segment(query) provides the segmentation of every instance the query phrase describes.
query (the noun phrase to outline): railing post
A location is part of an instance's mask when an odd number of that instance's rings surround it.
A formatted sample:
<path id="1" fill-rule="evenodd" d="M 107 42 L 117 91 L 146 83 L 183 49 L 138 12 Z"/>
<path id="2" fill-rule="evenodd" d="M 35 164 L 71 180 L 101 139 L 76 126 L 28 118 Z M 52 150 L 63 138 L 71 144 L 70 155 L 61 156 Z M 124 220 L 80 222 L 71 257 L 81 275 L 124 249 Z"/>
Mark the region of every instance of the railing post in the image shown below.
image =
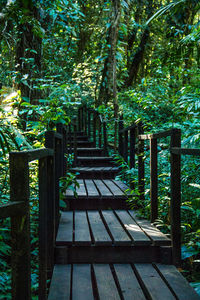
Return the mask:
<path id="1" fill-rule="evenodd" d="M 98 127 L 99 131 L 99 137 L 98 135 L 99 138 L 98 145 L 100 149 L 102 145 L 102 124 L 99 114 L 98 115 L 98 123 L 99 127 L 98 125 L 99 129 Z"/>
<path id="2" fill-rule="evenodd" d="M 69 143 L 69 152 L 71 155 L 73 151 L 72 150 L 72 145 L 73 141 L 72 143 L 72 137 L 71 124 L 69 124 L 68 130 L 69 128 L 68 132 L 67 139 Z"/>
<path id="3" fill-rule="evenodd" d="M 88 136 L 90 139 L 91 133 L 91 112 L 88 108 Z"/>
<path id="4" fill-rule="evenodd" d="M 170 207 L 171 225 L 172 250 L 173 262 L 175 265 L 180 266 L 181 262 L 181 156 L 182 155 L 178 154 L 171 153 L 171 203 Z M 181 147 L 181 130 L 177 129 L 173 129 L 173 130 L 171 138 L 171 147 Z"/>
<path id="5" fill-rule="evenodd" d="M 93 146 L 96 147 L 96 124 L 97 126 L 96 118 L 97 114 L 96 111 L 93 111 Z"/>
<path id="6" fill-rule="evenodd" d="M 78 112 L 78 130 L 81 131 L 81 112 L 79 107 Z"/>
<path id="7" fill-rule="evenodd" d="M 83 131 L 83 105 L 80 109 L 80 116 L 81 122 L 80 120 L 81 127 L 81 131 Z"/>
<path id="8" fill-rule="evenodd" d="M 59 180 L 62 175 L 61 174 L 61 168 L 62 170 L 61 163 L 62 145 L 62 140 L 56 138 L 55 141 L 55 221 L 56 233 L 57 233 L 59 222 L 59 216 L 60 206 L 59 199 L 60 201 L 59 191 L 60 193 L 59 184 Z"/>
<path id="9" fill-rule="evenodd" d="M 65 154 L 66 148 L 66 135 L 64 133 L 64 125 L 60 123 L 59 122 L 56 126 L 56 129 L 58 133 L 62 135 L 61 148 L 61 158 L 60 156 L 61 162 L 61 176 L 65 176 L 64 175 L 66 171 L 64 173 L 64 167 L 66 164 Z"/>
<path id="10" fill-rule="evenodd" d="M 10 153 L 10 201 L 23 201 L 27 204 L 26 214 L 21 216 L 13 217 L 11 219 L 11 240 L 12 252 L 11 256 L 12 274 L 12 299 L 15 300 L 23 299 L 30 300 L 31 298 L 31 276 L 30 253 L 30 223 L 29 200 L 29 174 L 28 159 L 27 155 L 23 154 L 14 153 Z"/>
<path id="11" fill-rule="evenodd" d="M 74 164 L 73 162 L 74 168 L 77 164 L 77 127 L 75 123 L 74 126 Z"/>
<path id="12" fill-rule="evenodd" d="M 119 131 L 118 137 L 119 135 L 119 141 L 118 150 L 120 155 L 123 156 L 123 133 L 120 132 L 123 128 L 124 127 L 123 124 L 123 115 L 121 115 L 119 121 Z"/>
<path id="13" fill-rule="evenodd" d="M 154 222 L 158 217 L 158 183 L 157 164 L 157 139 L 150 139 L 150 190 L 151 208 L 151 222 Z"/>
<path id="14" fill-rule="evenodd" d="M 51 211 L 51 205 L 48 198 L 48 175 L 49 177 L 48 170 L 48 164 L 47 157 L 40 159 L 39 160 L 39 300 L 47 300 L 47 283 L 48 275 L 50 276 L 53 268 L 51 258 L 53 261 L 52 244 L 48 246 L 47 242 L 49 238 L 47 221 L 48 217 L 47 216 L 49 208 L 49 203 Z M 46 261 L 48 256 L 48 262 Z M 49 270 L 49 274 L 47 273 Z"/>
<path id="15" fill-rule="evenodd" d="M 85 130 L 84 131 L 87 136 L 87 128 L 88 130 L 87 125 L 87 107 L 85 104 L 85 119 L 84 117 Z"/>
<path id="16" fill-rule="evenodd" d="M 48 269 L 52 270 L 51 269 L 52 265 L 52 261 L 54 261 L 54 248 L 56 232 L 56 203 L 55 205 L 56 199 L 56 185 L 55 164 L 55 133 L 52 131 L 48 131 L 46 132 L 45 133 L 45 148 L 49 148 L 54 150 L 54 155 L 53 157 L 49 157 L 47 163 L 47 189 L 46 194 L 48 194 L 48 205 L 47 203 L 48 214 L 47 225 L 48 223 L 47 234 L 47 239 L 48 251 L 49 253 L 47 263 Z"/>
<path id="17" fill-rule="evenodd" d="M 103 131 L 104 145 L 104 154 L 105 156 L 108 155 L 107 139 L 107 136 L 106 123 L 107 122 L 103 121 Z"/>
<path id="18" fill-rule="evenodd" d="M 138 184 L 139 197 L 142 202 L 145 198 L 145 175 L 144 158 L 144 141 L 139 139 L 138 144 Z M 138 126 L 138 135 L 143 134 L 143 128 L 142 123 L 139 123 Z"/>
<path id="19" fill-rule="evenodd" d="M 124 158 L 125 162 L 129 163 L 128 162 L 128 131 L 127 129 L 124 133 L 124 146 L 123 149 L 124 147 L 123 155 L 124 153 Z"/>
<path id="20" fill-rule="evenodd" d="M 136 141 L 135 132 L 135 128 L 131 128 L 133 129 L 130 129 L 130 168 L 135 168 L 135 145 Z"/>

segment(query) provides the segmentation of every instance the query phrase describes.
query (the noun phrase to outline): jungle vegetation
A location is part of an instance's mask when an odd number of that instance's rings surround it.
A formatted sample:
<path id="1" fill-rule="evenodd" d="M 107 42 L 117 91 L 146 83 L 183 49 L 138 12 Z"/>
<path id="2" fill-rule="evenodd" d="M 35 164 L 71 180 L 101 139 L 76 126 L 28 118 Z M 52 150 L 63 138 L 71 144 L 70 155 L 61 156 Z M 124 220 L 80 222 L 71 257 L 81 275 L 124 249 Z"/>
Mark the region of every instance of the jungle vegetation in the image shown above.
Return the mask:
<path id="1" fill-rule="evenodd" d="M 8 155 L 11 150 L 20 150 L 41 147 L 44 142 L 44 133 L 46 129 L 51 129 L 59 122 L 68 123 L 72 115 L 72 108 L 82 103 L 95 108 L 106 117 L 110 141 L 115 142 L 116 130 L 111 124 L 123 113 L 125 125 L 141 120 L 145 126 L 145 133 L 175 127 L 182 129 L 182 145 L 186 147 L 200 148 L 200 4 L 198 0 L 52 0 L 0 0 L 0 6 L 0 202 L 5 204 L 9 197 L 9 176 Z M 184 158 L 182 166 L 182 182 L 183 198 L 182 209 L 183 255 L 184 265 L 183 272 L 200 293 L 200 178 L 198 177 L 200 169 L 199 158 Z M 168 157 L 166 153 L 166 146 L 164 142 L 160 145 L 159 205 L 159 219 L 157 223 L 166 233 L 169 228 L 169 180 Z M 9 220 L 0 220 L 0 299 L 10 299 L 10 273 Z M 31 179 L 32 191 L 31 195 L 32 219 L 32 284 L 33 292 L 37 293 L 38 272 L 37 267 L 37 214 L 38 202 L 37 179 L 33 163 Z M 135 174 L 118 156 L 118 160 L 123 168 L 121 178 L 126 181 L 136 181 Z M 145 203 L 131 203 L 138 207 L 143 215 L 149 217 L 149 196 L 147 192 Z M 149 155 L 145 158 L 148 166 Z"/>

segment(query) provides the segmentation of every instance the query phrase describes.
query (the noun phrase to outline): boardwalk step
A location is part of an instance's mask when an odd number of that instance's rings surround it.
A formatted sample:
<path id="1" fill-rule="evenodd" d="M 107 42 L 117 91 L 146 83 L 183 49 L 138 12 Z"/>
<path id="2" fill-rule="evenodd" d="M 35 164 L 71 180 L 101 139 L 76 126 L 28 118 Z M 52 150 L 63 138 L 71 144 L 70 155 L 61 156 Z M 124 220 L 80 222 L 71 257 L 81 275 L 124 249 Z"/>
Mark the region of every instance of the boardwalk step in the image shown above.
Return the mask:
<path id="1" fill-rule="evenodd" d="M 77 143 L 77 147 L 80 148 L 92 148 L 93 146 L 93 142 L 91 141 L 79 141 L 78 139 Z"/>
<path id="2" fill-rule="evenodd" d="M 76 211 L 62 212 L 56 242 L 56 258 L 57 262 L 69 262 L 76 263 L 83 262 L 87 263 L 98 262 L 98 263 L 105 262 L 107 263 L 112 262 L 150 262 L 155 261 L 159 262 L 163 260 L 164 255 L 168 255 L 168 263 L 170 263 L 171 257 L 171 241 L 161 232 L 147 221 L 141 221 L 129 210 L 106 210 L 96 211 Z M 146 225 L 142 228 L 142 222 Z"/>
<path id="3" fill-rule="evenodd" d="M 78 179 L 79 188 L 76 189 L 76 196 L 71 189 L 67 189 L 65 195 L 65 199 L 64 199 L 67 204 L 68 209 L 101 209 L 112 208 L 114 209 L 127 208 L 127 204 L 126 199 L 127 201 L 129 195 L 128 188 L 123 182 L 114 180 L 106 179 L 102 180 L 98 179 L 93 180 L 89 179 Z"/>
<path id="4" fill-rule="evenodd" d="M 104 149 L 100 148 L 95 148 L 91 147 L 93 148 L 78 148 L 77 151 L 77 155 L 80 156 L 85 157 L 90 156 L 88 157 L 97 156 L 103 156 L 104 154 Z"/>
<path id="5" fill-rule="evenodd" d="M 71 171 L 79 173 L 77 176 L 78 179 L 114 179 L 117 175 L 119 171 L 119 168 L 117 167 L 75 167 L 77 168 L 72 168 Z"/>
<path id="6" fill-rule="evenodd" d="M 86 167 L 93 166 L 100 166 L 104 167 L 109 166 L 116 166 L 112 158 L 108 157 L 90 157 L 82 157 L 78 156 L 77 159 L 77 165 L 80 166 L 88 166 Z"/>
<path id="7" fill-rule="evenodd" d="M 89 140 L 88 136 L 84 135 L 77 135 L 76 137 L 77 141 L 89 141 Z M 72 140 L 73 142 L 74 138 L 74 135 L 70 135 L 66 137 L 69 139 L 67 140 Z"/>
<path id="8" fill-rule="evenodd" d="M 93 300 L 97 299 L 102 300 L 119 299 L 130 300 L 134 299 L 136 300 L 155 299 L 170 300 L 174 299 L 185 300 L 198 300 L 199 297 L 194 290 L 173 265 L 151 264 L 73 264 L 67 265 L 55 265 L 49 293 L 48 300 L 66 299 L 77 300 Z"/>

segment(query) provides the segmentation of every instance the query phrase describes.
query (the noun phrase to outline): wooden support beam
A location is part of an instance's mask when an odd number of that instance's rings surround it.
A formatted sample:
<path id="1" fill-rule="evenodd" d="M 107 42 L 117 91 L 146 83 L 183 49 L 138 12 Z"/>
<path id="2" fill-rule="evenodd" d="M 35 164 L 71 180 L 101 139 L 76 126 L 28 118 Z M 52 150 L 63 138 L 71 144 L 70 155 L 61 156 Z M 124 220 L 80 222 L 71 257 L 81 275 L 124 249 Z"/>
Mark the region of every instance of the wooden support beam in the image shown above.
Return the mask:
<path id="1" fill-rule="evenodd" d="M 124 158 L 125 162 L 129 163 L 128 162 L 128 131 L 125 131 L 124 134 L 124 145 L 123 150 L 124 148 L 124 152 L 123 155 L 124 153 Z"/>
<path id="2" fill-rule="evenodd" d="M 119 135 L 119 139 L 118 150 L 120 155 L 123 156 L 123 133 L 121 133 L 121 129 L 122 131 L 124 127 L 123 122 L 123 115 L 121 115 L 119 121 L 119 129 L 118 133 L 119 131 L 118 137 Z"/>
<path id="3" fill-rule="evenodd" d="M 26 205 L 26 212 L 22 215 L 11 217 L 11 245 L 12 251 L 11 255 L 12 277 L 12 300 L 24 299 L 31 300 L 31 281 L 30 248 L 30 223 L 29 200 L 29 176 L 28 157 L 26 154 L 16 155 L 16 153 L 10 153 L 9 159 L 10 161 L 10 202 L 19 202 L 23 201 Z"/>
<path id="4" fill-rule="evenodd" d="M 145 198 L 145 174 L 144 157 L 144 142 L 143 140 L 139 140 L 138 143 L 138 187 L 140 200 L 143 201 Z M 143 128 L 142 123 L 139 123 L 138 126 L 138 133 L 141 134 L 143 133 Z"/>
<path id="5" fill-rule="evenodd" d="M 131 128 L 133 129 L 130 129 L 130 168 L 135 168 L 135 156 L 136 148 L 135 150 L 136 139 L 135 132 L 135 128 Z"/>
<path id="6" fill-rule="evenodd" d="M 150 142 L 150 189 L 151 207 L 151 222 L 154 222 L 158 217 L 158 176 L 157 172 L 158 166 L 157 167 L 158 162 L 157 155 L 157 139 L 151 139 Z"/>
<path id="7" fill-rule="evenodd" d="M 180 266 L 181 262 L 181 155 L 179 154 L 171 153 L 171 202 L 170 206 L 171 224 L 172 251 L 173 259 L 173 263 L 178 266 Z M 181 131 L 178 129 L 173 129 L 173 132 L 171 138 L 171 147 L 181 147 Z"/>

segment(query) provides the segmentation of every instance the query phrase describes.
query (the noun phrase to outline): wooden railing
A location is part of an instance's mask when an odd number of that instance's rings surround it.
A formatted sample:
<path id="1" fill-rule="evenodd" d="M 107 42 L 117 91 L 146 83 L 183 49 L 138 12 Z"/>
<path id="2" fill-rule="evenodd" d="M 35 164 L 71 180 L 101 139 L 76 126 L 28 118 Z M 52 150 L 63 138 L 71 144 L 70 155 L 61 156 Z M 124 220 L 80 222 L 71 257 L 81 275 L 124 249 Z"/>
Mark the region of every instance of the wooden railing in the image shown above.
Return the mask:
<path id="1" fill-rule="evenodd" d="M 118 151 L 130 168 L 136 168 L 136 159 L 137 157 L 138 179 L 138 187 L 139 197 L 141 201 L 145 201 L 145 163 L 144 159 L 145 151 L 149 148 L 145 146 L 145 140 L 150 140 L 150 190 L 151 212 L 151 222 L 154 222 L 158 217 L 158 140 L 161 138 L 165 138 L 170 137 L 169 150 L 170 155 L 171 181 L 170 221 L 171 225 L 172 253 L 174 265 L 181 265 L 181 155 L 200 155 L 200 149 L 185 149 L 181 148 L 181 131 L 175 128 L 151 134 L 144 134 L 143 124 L 140 122 L 124 128 L 123 116 L 120 116 L 118 122 Z M 96 147 L 96 140 L 98 136 L 99 142 L 98 144 L 101 148 L 102 134 L 101 126 L 103 125 L 103 132 L 105 152 L 106 154 L 109 146 L 107 139 L 106 123 L 96 111 L 90 110 L 86 108 L 81 108 L 81 112 L 79 114 L 84 121 L 79 121 L 80 126 L 79 129 L 85 128 L 85 132 L 90 136 L 90 131 L 93 127 L 93 138 L 94 144 Z M 91 122 L 89 114 L 93 114 L 93 125 Z M 98 118 L 102 121 L 97 126 Z"/>
<path id="2" fill-rule="evenodd" d="M 39 238 L 39 299 L 43 300 L 47 299 L 47 279 L 51 278 L 54 262 L 54 251 L 55 241 L 59 220 L 59 178 L 65 175 L 66 169 L 65 155 L 66 139 L 66 128 L 58 124 L 57 131 L 48 131 L 45 135 L 45 148 L 34 150 L 15 152 L 10 152 L 10 203 L 0 206 L 0 218 L 11 218 L 11 258 L 12 280 L 12 300 L 24 299 L 28 300 L 31 299 L 31 268 L 30 245 L 30 211 L 29 196 L 30 192 L 29 179 L 29 163 L 38 159 L 39 163 L 39 230 L 38 228 Z"/>
<path id="3" fill-rule="evenodd" d="M 181 259 L 181 203 L 181 155 L 200 156 L 200 149 L 188 148 L 189 149 L 183 148 L 176 144 L 180 144 L 179 139 L 179 137 L 175 137 L 175 142 L 171 147 L 170 151 L 171 155 L 171 204 L 172 202 L 171 209 L 171 231 L 172 239 L 173 259 L 175 264 L 180 265 Z"/>
<path id="4" fill-rule="evenodd" d="M 150 140 L 150 190 L 151 212 L 151 222 L 154 222 L 158 217 L 158 148 L 157 150 L 158 143 L 158 139 L 163 138 L 170 137 L 170 142 L 169 149 L 172 147 L 181 147 L 181 131 L 178 129 L 171 129 L 169 130 L 163 131 L 151 134 L 147 134 L 139 135 L 139 141 Z M 181 184 L 181 177 L 180 158 L 175 156 L 171 155 L 170 161 L 171 167 L 171 191 L 170 212 L 171 234 L 172 245 L 173 245 L 172 249 L 173 263 L 176 265 L 180 265 L 181 259 L 181 204 L 180 199 L 175 196 L 177 192 L 175 187 L 174 182 L 177 181 Z M 142 183 L 143 185 L 142 190 L 145 191 L 145 177 L 143 173 Z M 141 154 L 145 152 L 143 147 Z M 144 165 L 144 158 L 143 160 L 142 160 Z"/>

